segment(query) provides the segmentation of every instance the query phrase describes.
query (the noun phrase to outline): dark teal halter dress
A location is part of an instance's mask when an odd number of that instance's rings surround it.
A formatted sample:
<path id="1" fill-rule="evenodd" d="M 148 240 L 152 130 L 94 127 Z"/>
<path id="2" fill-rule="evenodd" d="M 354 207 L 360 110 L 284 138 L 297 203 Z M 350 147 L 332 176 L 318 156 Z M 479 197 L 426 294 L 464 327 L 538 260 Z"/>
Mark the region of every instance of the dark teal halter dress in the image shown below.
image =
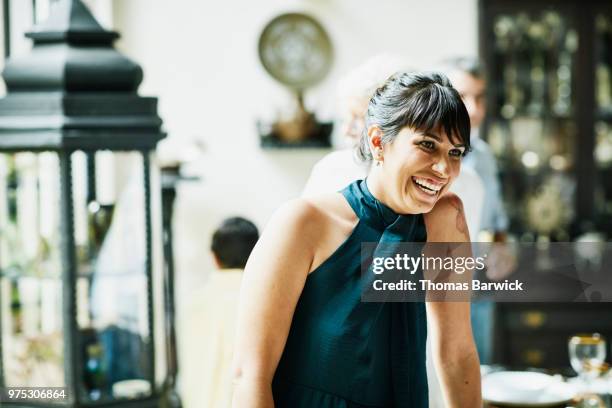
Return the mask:
<path id="1" fill-rule="evenodd" d="M 273 380 L 273 395 L 276 408 L 428 408 L 428 393 L 425 362 L 425 348 L 427 333 L 425 307 L 423 303 L 373 303 L 361 301 L 361 242 L 391 243 L 396 242 L 426 242 L 426 232 L 422 215 L 398 215 L 374 198 L 367 188 L 365 180 L 360 180 L 349 185 L 342 193 L 359 218 L 357 225 L 345 242 L 308 277 L 296 308 L 286 345 Z"/>

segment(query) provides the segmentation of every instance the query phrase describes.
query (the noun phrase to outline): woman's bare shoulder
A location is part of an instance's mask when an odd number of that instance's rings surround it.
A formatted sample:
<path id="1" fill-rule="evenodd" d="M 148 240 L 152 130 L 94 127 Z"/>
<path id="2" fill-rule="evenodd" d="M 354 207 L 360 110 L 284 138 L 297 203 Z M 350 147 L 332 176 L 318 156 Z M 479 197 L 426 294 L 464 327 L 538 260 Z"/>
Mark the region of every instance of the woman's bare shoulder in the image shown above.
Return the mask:
<path id="1" fill-rule="evenodd" d="M 317 211 L 320 218 L 320 221 L 326 223 L 333 222 L 344 224 L 354 224 L 357 218 L 355 213 L 348 203 L 345 197 L 340 192 L 336 192 L 332 193 L 324 193 L 303 199 L 312 207 L 313 211 Z"/>
<path id="2" fill-rule="evenodd" d="M 469 235 L 462 202 L 460 198 L 455 194 L 450 192 L 439 198 L 433 209 L 429 213 L 423 214 L 428 236 L 428 241 L 451 242 L 458 242 L 469 241 Z"/>
<path id="3" fill-rule="evenodd" d="M 330 226 L 331 224 L 352 225 L 355 223 L 357 217 L 344 197 L 339 193 L 327 193 L 308 197 L 303 197 L 290 200 L 286 202 L 277 209 L 270 220 L 269 225 L 272 226 L 280 224 L 300 232 L 302 234 L 308 232 L 318 233 Z"/>

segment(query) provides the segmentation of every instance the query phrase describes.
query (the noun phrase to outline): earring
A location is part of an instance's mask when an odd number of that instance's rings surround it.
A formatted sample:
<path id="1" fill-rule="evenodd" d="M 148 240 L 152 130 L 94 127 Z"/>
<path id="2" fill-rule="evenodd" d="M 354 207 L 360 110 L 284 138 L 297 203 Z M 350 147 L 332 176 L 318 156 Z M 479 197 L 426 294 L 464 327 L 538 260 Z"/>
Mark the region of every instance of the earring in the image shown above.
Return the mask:
<path id="1" fill-rule="evenodd" d="M 382 154 L 378 154 L 376 158 L 376 166 L 381 166 L 383 163 L 383 158 Z"/>

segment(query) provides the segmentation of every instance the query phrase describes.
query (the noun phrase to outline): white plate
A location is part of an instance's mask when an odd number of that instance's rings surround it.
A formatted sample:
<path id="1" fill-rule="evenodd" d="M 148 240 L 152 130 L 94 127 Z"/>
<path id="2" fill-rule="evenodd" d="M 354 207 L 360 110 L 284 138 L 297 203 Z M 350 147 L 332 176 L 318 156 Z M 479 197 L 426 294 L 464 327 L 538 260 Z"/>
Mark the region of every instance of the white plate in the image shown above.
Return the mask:
<path id="1" fill-rule="evenodd" d="M 571 385 L 567 384 L 552 376 L 535 372 L 502 371 L 504 372 L 497 372 L 486 375 L 482 380 L 483 399 L 487 402 L 493 404 L 502 404 L 508 406 L 517 406 L 528 405 L 532 407 L 544 407 L 558 405 L 572 400 L 575 395 L 575 391 Z"/>

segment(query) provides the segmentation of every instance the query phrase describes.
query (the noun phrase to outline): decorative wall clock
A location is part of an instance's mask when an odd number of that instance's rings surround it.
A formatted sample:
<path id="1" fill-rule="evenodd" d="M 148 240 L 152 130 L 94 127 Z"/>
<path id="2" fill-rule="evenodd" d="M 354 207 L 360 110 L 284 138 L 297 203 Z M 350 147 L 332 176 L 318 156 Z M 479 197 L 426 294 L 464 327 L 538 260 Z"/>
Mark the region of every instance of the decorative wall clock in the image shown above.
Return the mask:
<path id="1" fill-rule="evenodd" d="M 311 17 L 304 14 L 290 13 L 278 16 L 268 23 L 261 34 L 259 42 L 259 57 L 266 71 L 274 78 L 283 84 L 299 92 L 320 82 L 326 75 L 331 67 L 332 59 L 332 48 L 330 40 L 327 34 L 319 23 Z"/>
<path id="2" fill-rule="evenodd" d="M 260 132 L 263 146 L 280 146 L 288 144 L 292 146 L 329 146 L 329 135 L 331 131 L 331 124 L 318 123 L 313 114 L 305 109 L 303 96 L 306 89 L 315 85 L 324 79 L 331 67 L 333 58 L 332 46 L 329 37 L 321 25 L 312 17 L 299 13 L 288 13 L 277 16 L 268 23 L 261 34 L 258 47 L 259 55 L 262 65 L 273 78 L 291 90 L 295 96 L 296 110 L 290 118 L 278 118 L 270 127 L 269 131 L 263 130 L 265 127 L 260 124 Z"/>

